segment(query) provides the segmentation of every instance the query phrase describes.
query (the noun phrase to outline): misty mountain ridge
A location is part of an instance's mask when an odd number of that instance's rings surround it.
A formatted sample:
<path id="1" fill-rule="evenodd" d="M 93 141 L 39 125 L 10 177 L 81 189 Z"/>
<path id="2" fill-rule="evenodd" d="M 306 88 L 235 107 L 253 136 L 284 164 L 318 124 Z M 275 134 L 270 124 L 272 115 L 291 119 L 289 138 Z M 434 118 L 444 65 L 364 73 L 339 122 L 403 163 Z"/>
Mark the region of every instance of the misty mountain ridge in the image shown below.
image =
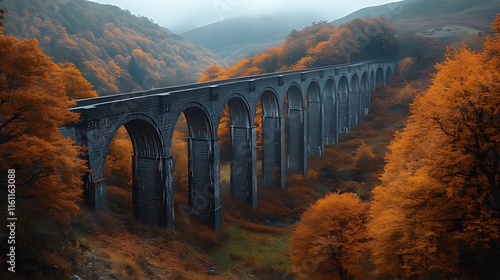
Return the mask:
<path id="1" fill-rule="evenodd" d="M 350 21 L 356 18 L 370 18 L 381 15 L 385 16 L 390 19 L 399 34 L 415 34 L 419 32 L 424 32 L 428 29 L 445 26 L 462 26 L 486 32 L 490 31 L 492 22 L 500 8 L 500 1 L 496 0 L 406 0 L 382 5 L 363 8 L 343 17 L 330 22 L 336 26 Z M 232 18 L 188 31 L 179 35 L 190 41 L 202 45 L 221 57 L 226 57 L 236 60 L 270 47 L 279 46 L 293 29 L 301 29 L 313 22 L 318 22 L 322 20 L 311 15 L 296 19 L 290 19 L 290 15 L 280 15 L 282 16 L 264 17 Z"/>
<path id="2" fill-rule="evenodd" d="M 284 14 L 271 16 L 237 17 L 227 19 L 177 35 L 147 18 L 133 15 L 129 11 L 110 5 L 105 5 L 83 0 L 65 1 L 56 1 L 52 6 L 41 0 L 3 0 L 0 5 L 8 10 L 4 20 L 4 34 L 24 38 L 37 38 L 41 47 L 59 63 L 71 62 L 81 71 L 85 78 L 91 82 L 100 94 L 111 94 L 172 85 L 196 82 L 201 76 L 205 69 L 214 64 L 226 66 L 226 62 L 235 61 L 252 54 L 258 53 L 267 48 L 281 45 L 293 29 L 300 29 L 322 20 L 310 14 L 299 15 Z M 443 27 L 447 30 L 471 30 L 468 34 L 477 34 L 477 31 L 489 32 L 491 24 L 500 8 L 500 0 L 479 0 L 475 1 L 463 0 L 406 0 L 396 3 L 364 8 L 332 22 L 335 26 L 356 18 L 369 18 L 379 15 L 386 15 L 392 22 L 394 27 L 399 34 L 422 34 L 435 37 L 437 31 Z"/>
<path id="3" fill-rule="evenodd" d="M 241 59 L 243 56 L 260 51 L 266 48 L 280 45 L 286 38 L 293 29 L 301 29 L 315 21 L 317 21 L 313 15 L 298 15 L 283 14 L 279 15 L 267 15 L 251 17 L 233 17 L 205 26 L 193 29 L 179 35 L 196 44 L 202 45 L 221 57 L 227 57 L 231 59 Z"/>

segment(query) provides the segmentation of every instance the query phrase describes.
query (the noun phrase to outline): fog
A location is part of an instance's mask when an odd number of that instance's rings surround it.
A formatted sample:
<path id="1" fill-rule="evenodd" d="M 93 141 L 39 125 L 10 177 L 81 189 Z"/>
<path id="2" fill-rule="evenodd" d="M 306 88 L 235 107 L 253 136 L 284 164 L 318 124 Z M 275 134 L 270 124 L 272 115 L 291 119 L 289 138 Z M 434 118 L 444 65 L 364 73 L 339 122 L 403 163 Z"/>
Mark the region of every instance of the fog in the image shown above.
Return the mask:
<path id="1" fill-rule="evenodd" d="M 344 16 L 350 13 L 365 7 L 374 6 L 397 1 L 391 0 L 352 0 L 348 1 L 316 0 L 301 1 L 279 0 L 161 0 L 93 0 L 95 2 L 114 5 L 126 10 L 129 10 L 132 14 L 144 16 L 152 19 L 160 25 L 166 27 L 175 33 L 180 34 L 194 28 L 199 27 L 231 17 L 246 16 L 277 15 L 288 14 L 291 20 L 300 13 L 302 15 L 306 14 L 314 21 L 326 20 L 331 21 Z"/>

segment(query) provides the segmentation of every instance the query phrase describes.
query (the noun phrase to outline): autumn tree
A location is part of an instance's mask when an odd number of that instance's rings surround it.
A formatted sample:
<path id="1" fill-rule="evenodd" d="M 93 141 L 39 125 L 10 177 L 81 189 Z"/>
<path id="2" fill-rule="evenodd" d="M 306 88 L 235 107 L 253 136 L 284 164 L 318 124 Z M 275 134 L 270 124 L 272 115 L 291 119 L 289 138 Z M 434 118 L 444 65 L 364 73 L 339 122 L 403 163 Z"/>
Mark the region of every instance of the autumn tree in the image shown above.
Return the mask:
<path id="1" fill-rule="evenodd" d="M 232 147 L 231 142 L 231 131 L 230 133 L 231 119 L 229 107 L 226 103 L 226 106 L 223 108 L 219 122 L 218 131 L 218 136 L 220 144 L 220 148 L 221 158 L 222 161 L 230 159 L 232 151 L 231 148 Z"/>
<path id="2" fill-rule="evenodd" d="M 75 65 L 71 63 L 66 63 L 61 65 L 63 67 L 58 67 L 57 72 L 54 78 L 54 82 L 62 87 L 62 89 L 70 100 L 82 99 L 87 98 L 97 97 L 98 95 L 96 91 L 93 88 L 92 84 L 85 79 Z"/>
<path id="3" fill-rule="evenodd" d="M 370 235 L 373 239 L 373 255 L 378 273 L 398 277 L 411 277 L 426 278 L 435 273 L 445 278 L 448 274 L 468 278 L 489 278 L 500 273 L 495 265 L 500 258 L 499 246 L 500 242 L 500 103 L 499 41 L 500 15 L 494 24 L 495 38 L 487 38 L 484 52 L 476 53 L 465 46 L 460 50 L 449 50 L 445 63 L 436 65 L 438 71 L 433 79 L 431 87 L 422 95 L 417 97 L 411 109 L 412 113 L 404 131 L 397 134 L 391 145 L 384 172 L 381 178 L 382 184 L 374 189 L 374 197 L 370 213 L 372 220 L 368 226 Z"/>
<path id="4" fill-rule="evenodd" d="M 15 168 L 18 174 L 19 193 L 34 197 L 37 202 L 37 208 L 47 211 L 60 218 L 67 218 L 78 211 L 78 203 L 81 192 L 81 178 L 85 169 L 84 161 L 78 159 L 80 149 L 75 145 L 73 140 L 62 137 L 58 128 L 68 123 L 77 121 L 78 115 L 67 110 L 74 104 L 64 89 L 73 86 L 62 82 L 66 80 L 59 75 L 73 70 L 64 70 L 56 64 L 38 48 L 37 40 L 19 40 L 13 37 L 1 35 L 0 40 L 0 47 L 1 51 L 0 64 L 0 152 L 2 170 Z"/>
<path id="5" fill-rule="evenodd" d="M 311 206 L 302 214 L 300 223 L 294 231 L 289 243 L 290 258 L 292 262 L 292 271 L 298 279 L 349 279 L 353 277 L 361 278 L 366 277 L 363 263 L 367 255 L 366 238 L 366 230 L 365 225 L 368 219 L 368 204 L 361 202 L 358 196 L 350 193 L 331 193 Z"/>
<path id="6" fill-rule="evenodd" d="M 217 65 L 213 65 L 209 67 L 203 72 L 203 73 L 202 77 L 197 81 L 199 82 L 203 82 L 213 80 L 217 80 L 219 75 L 220 75 L 223 70 L 222 67 L 221 67 Z"/>
<path id="7" fill-rule="evenodd" d="M 172 138 L 172 154 L 173 158 L 174 178 L 174 185 L 177 189 L 180 185 L 187 193 L 188 184 L 187 180 L 188 176 L 188 154 L 189 154 L 187 141 L 189 132 L 188 131 L 188 126 L 187 121 L 184 115 L 182 113 L 177 122 Z"/>
<path id="8" fill-rule="evenodd" d="M 111 185 L 131 191 L 132 179 L 132 163 L 133 149 L 131 141 L 127 131 L 123 125 L 116 133 L 111 142 L 108 149 L 108 152 L 105 163 L 104 174 L 107 184 Z"/>
<path id="9" fill-rule="evenodd" d="M 373 171 L 376 167 L 377 156 L 374 152 L 371 146 L 367 145 L 366 143 L 362 142 L 356 152 L 354 158 L 353 167 L 353 171 L 358 175 L 363 174 L 367 174 Z"/>

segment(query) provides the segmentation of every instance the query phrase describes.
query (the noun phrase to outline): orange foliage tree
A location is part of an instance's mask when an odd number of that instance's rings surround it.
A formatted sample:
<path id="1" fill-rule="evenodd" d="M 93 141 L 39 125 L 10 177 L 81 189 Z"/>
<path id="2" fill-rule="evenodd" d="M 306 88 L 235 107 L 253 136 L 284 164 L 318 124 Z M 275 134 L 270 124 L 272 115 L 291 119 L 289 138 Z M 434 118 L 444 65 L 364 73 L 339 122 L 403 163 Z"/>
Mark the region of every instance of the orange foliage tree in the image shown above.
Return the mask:
<path id="1" fill-rule="evenodd" d="M 97 97 L 98 95 L 91 84 L 83 77 L 80 71 L 76 68 L 74 64 L 70 63 L 66 63 L 57 69 L 58 74 L 54 78 L 54 82 L 62 87 L 62 89 L 66 94 L 70 100 Z"/>
<path id="2" fill-rule="evenodd" d="M 493 26 L 497 38 L 487 38 L 484 52 L 476 53 L 465 46 L 460 50 L 449 50 L 446 61 L 439 65 L 431 87 L 422 95 L 417 97 L 412 107 L 412 115 L 409 119 L 404 132 L 397 134 L 391 145 L 384 172 L 381 178 L 382 184 L 374 189 L 374 197 L 370 213 L 372 219 L 368 227 L 373 241 L 373 257 L 379 273 L 397 277 L 412 277 L 425 278 L 437 273 L 443 277 L 447 275 L 460 275 L 466 278 L 490 278 L 500 272 L 496 266 L 500 258 L 500 170 L 500 80 L 500 42 L 500 15 Z"/>
<path id="3" fill-rule="evenodd" d="M 220 144 L 221 160 L 230 160 L 231 152 L 231 137 L 230 133 L 231 119 L 229 107 L 230 106 L 226 105 L 223 110 L 219 122 L 218 131 L 218 135 Z"/>
<path id="4" fill-rule="evenodd" d="M 188 130 L 187 121 L 182 113 L 177 122 L 172 138 L 172 150 L 174 173 L 174 186 L 176 187 L 181 186 L 187 193 L 188 184 L 187 180 L 188 174 L 188 154 L 189 154 L 187 141 L 188 137 Z"/>
<path id="5" fill-rule="evenodd" d="M 127 131 L 123 125 L 116 133 L 111 142 L 109 147 L 104 170 L 104 174 L 106 178 L 107 184 L 131 191 L 132 179 L 132 163 L 133 149 L 131 141 Z"/>
<path id="6" fill-rule="evenodd" d="M 353 170 L 358 174 L 362 174 L 369 173 L 373 171 L 375 167 L 375 160 L 377 159 L 377 155 L 374 152 L 371 146 L 367 145 L 366 143 L 362 142 L 355 154 L 354 159 L 353 166 Z"/>
<path id="7" fill-rule="evenodd" d="M 78 213 L 82 182 L 81 178 L 86 170 L 85 162 L 79 158 L 81 150 L 71 139 L 63 137 L 59 131 L 59 127 L 78 120 L 78 115 L 67 110 L 74 104 L 70 99 L 80 96 L 73 91 L 69 97 L 65 89 L 74 88 L 78 80 L 66 79 L 66 75 L 70 73 L 76 74 L 74 67 L 62 68 L 56 64 L 38 48 L 37 40 L 20 40 L 10 36 L 0 35 L 0 115 L 0 166 L 2 170 L 16 169 L 16 193 L 32 198 L 31 213 L 47 213 L 59 219 L 68 219 L 70 215 Z M 95 94 L 84 85 L 83 92 L 89 95 Z"/>
<path id="8" fill-rule="evenodd" d="M 217 65 L 213 65 L 209 67 L 203 72 L 203 74 L 201 78 L 200 78 L 198 82 L 203 82 L 212 80 L 216 80 L 221 71 L 223 71 L 223 68 Z"/>
<path id="9" fill-rule="evenodd" d="M 361 202 L 358 196 L 350 193 L 332 193 L 319 200 L 305 211 L 301 217 L 301 222 L 295 230 L 289 242 L 290 258 L 292 262 L 292 271 L 298 279 L 348 279 L 352 277 L 361 278 L 366 277 L 364 268 L 362 264 L 367 254 L 365 225 L 368 219 L 368 204 Z"/>

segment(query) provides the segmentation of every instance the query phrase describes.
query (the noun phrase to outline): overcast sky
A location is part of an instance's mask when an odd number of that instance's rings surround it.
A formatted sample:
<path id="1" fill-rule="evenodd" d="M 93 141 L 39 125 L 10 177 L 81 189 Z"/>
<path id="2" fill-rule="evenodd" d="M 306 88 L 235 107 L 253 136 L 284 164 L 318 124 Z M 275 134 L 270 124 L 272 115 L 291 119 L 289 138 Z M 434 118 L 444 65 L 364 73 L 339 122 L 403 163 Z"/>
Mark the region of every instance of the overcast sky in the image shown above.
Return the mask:
<path id="1" fill-rule="evenodd" d="M 396 2 L 396 0 L 307 0 L 303 1 L 289 0 L 92 0 L 90 1 L 106 4 L 111 4 L 130 11 L 132 14 L 144 16 L 153 19 L 156 23 L 169 29 L 175 33 L 180 34 L 191 29 L 202 26 L 221 20 L 225 18 L 246 15 L 254 16 L 263 15 L 272 15 L 278 12 L 294 14 L 301 13 L 309 13 L 314 15 L 314 21 L 326 20 L 330 21 L 344 16 L 359 9 L 370 6 L 375 6 L 391 2 Z"/>

